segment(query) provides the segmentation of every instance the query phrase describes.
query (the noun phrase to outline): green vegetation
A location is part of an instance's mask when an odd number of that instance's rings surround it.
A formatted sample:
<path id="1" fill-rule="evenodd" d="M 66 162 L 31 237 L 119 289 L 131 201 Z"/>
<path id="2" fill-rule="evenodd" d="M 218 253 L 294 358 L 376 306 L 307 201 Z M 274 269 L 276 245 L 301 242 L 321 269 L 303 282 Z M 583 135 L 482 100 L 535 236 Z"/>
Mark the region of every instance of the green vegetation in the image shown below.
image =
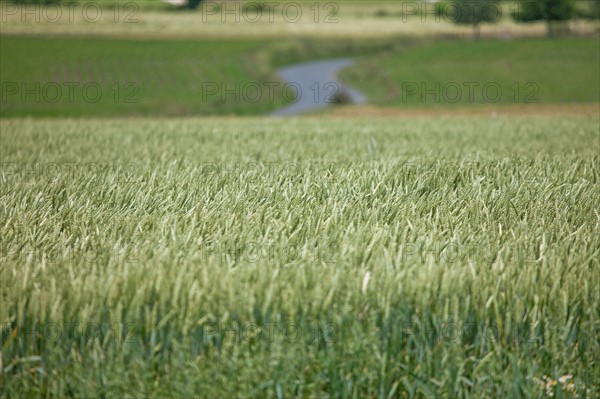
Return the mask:
<path id="1" fill-rule="evenodd" d="M 480 104 L 501 103 L 525 103 L 598 102 L 600 90 L 600 47 L 597 39 L 566 38 L 553 41 L 526 39 L 511 41 L 488 41 L 480 43 L 453 41 L 433 43 L 419 39 L 323 40 L 314 39 L 264 40 L 120 40 L 105 38 L 44 38 L 3 36 L 0 56 L 2 116 L 215 115 L 261 115 L 280 107 L 287 101 L 281 91 L 284 83 L 274 86 L 272 98 L 268 82 L 279 82 L 273 71 L 280 66 L 311 59 L 356 56 L 365 56 L 362 64 L 343 73 L 345 80 L 365 92 L 371 103 L 382 105 L 403 105 L 422 106 Z M 426 94 L 426 90 L 435 91 L 436 95 Z M 236 94 L 227 94 L 226 90 L 233 90 Z M 94 102 L 98 92 L 102 98 Z"/>
<path id="2" fill-rule="evenodd" d="M 303 19 L 292 22 L 281 12 L 254 22 L 260 10 L 254 6 L 244 20 L 224 22 L 218 8 L 185 12 L 158 0 L 102 2 L 102 18 L 92 24 L 85 12 L 87 0 L 73 7 L 73 16 L 49 22 L 45 0 L 23 7 L 1 1 L 0 100 L 0 397 L 336 397 L 427 398 L 536 397 L 577 398 L 600 397 L 600 212 L 600 115 L 513 118 L 477 116 L 411 119 L 337 118 L 344 114 L 412 113 L 412 109 L 344 108 L 328 119 L 326 110 L 307 118 L 232 117 L 263 115 L 287 103 L 274 71 L 281 66 L 320 58 L 360 57 L 359 65 L 343 72 L 343 79 L 368 95 L 370 105 L 424 107 L 458 105 L 453 111 L 473 111 L 464 105 L 524 103 L 585 104 L 584 115 L 600 102 L 600 52 L 596 4 L 576 4 L 575 16 L 590 19 L 563 26 L 576 37 L 548 41 L 519 36 L 544 36 L 544 22 L 517 24 L 509 17 L 516 3 L 502 3 L 503 19 L 481 26 L 481 36 L 508 40 L 466 41 L 471 29 L 427 13 L 422 7 L 395 1 L 302 2 Z M 482 15 L 462 22 L 479 26 Z M 561 105 L 550 105 L 543 112 L 562 111 Z"/>
<path id="3" fill-rule="evenodd" d="M 343 77 L 350 83 L 367 94 L 370 102 L 381 105 L 396 105 L 425 107 L 436 106 L 524 103 L 583 103 L 600 101 L 600 44 L 598 38 L 563 38 L 554 40 L 524 39 L 509 41 L 492 40 L 481 42 L 448 41 L 431 43 L 385 54 L 379 57 L 364 60 L 361 65 L 343 73 Z"/>
<path id="4" fill-rule="evenodd" d="M 74 116 L 165 115 L 261 115 L 282 106 L 291 99 L 282 93 L 284 85 L 274 73 L 276 67 L 305 60 L 371 54 L 384 50 L 389 51 L 403 45 L 406 41 L 397 42 L 387 39 L 367 40 L 335 40 L 323 42 L 316 39 L 294 40 L 157 40 L 129 40 L 109 38 L 37 37 L 3 36 L 0 48 L 0 69 L 2 80 L 0 87 L 1 116 Z"/>
<path id="5" fill-rule="evenodd" d="M 514 21 L 522 22 L 545 21 L 547 26 L 547 36 L 550 37 L 554 36 L 553 24 L 557 22 L 563 22 L 572 19 L 576 13 L 576 2 L 573 0 L 547 0 L 539 1 L 519 0 L 513 14 Z"/>
<path id="6" fill-rule="evenodd" d="M 286 103 L 275 87 L 276 99 L 269 102 L 267 81 L 277 81 L 266 65 L 261 64 L 249 54 L 261 47 L 259 40 L 138 40 L 87 38 L 44 38 L 3 36 L 0 56 L 2 116 L 80 116 L 159 115 L 252 114 L 264 113 Z M 266 92 L 256 100 L 256 91 L 254 85 Z M 235 94 L 225 95 L 224 86 Z"/>
<path id="7" fill-rule="evenodd" d="M 244 119 L 42 120 L 6 119 L 0 120 L 2 168 L 0 194 L 2 366 L 0 370 L 0 397 L 38 396 L 119 397 L 127 396 L 280 397 L 541 397 L 547 385 L 554 397 L 598 397 L 600 305 L 600 217 L 599 118 L 595 117 L 404 119 L 400 120 Z"/>

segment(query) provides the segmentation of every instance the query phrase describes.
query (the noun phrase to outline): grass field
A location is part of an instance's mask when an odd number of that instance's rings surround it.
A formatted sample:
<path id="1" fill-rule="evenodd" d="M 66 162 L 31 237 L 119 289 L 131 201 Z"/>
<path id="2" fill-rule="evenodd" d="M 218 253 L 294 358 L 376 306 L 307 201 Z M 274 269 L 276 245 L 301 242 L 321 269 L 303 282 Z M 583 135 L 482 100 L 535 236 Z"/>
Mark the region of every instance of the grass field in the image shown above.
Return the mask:
<path id="1" fill-rule="evenodd" d="M 283 65 L 322 58 L 357 56 L 392 50 L 405 44 L 384 39 L 376 40 L 335 40 L 324 42 L 315 39 L 265 40 L 182 39 L 178 40 L 152 39 L 138 40 L 107 38 L 11 36 L 2 36 L 0 50 L 0 72 L 2 76 L 0 117 L 27 116 L 141 116 L 244 115 L 262 115 L 283 106 L 291 100 L 290 94 L 284 91 L 285 84 L 276 75 L 275 69 Z"/>
<path id="2" fill-rule="evenodd" d="M 600 347 L 600 235 L 600 172 L 598 116 L 503 118 L 472 117 L 437 119 L 302 119 L 276 120 L 255 118 L 46 120 L 2 119 L 0 191 L 2 364 L 0 368 L 0 397 L 36 396 L 121 397 L 125 396 L 282 397 L 543 397 L 597 397 Z"/>
<path id="3" fill-rule="evenodd" d="M 86 116 L 153 115 L 260 114 L 285 104 L 279 88 L 275 87 L 273 99 L 269 101 L 267 81 L 278 81 L 267 65 L 261 65 L 253 55 L 262 46 L 259 40 L 168 40 L 137 40 L 70 37 L 70 38 L 3 36 L 2 40 L 0 66 L 2 81 L 2 116 Z M 257 96 L 253 85 L 264 91 L 264 95 Z M 226 89 L 235 92 L 225 97 Z"/>
<path id="4" fill-rule="evenodd" d="M 356 40 L 343 39 L 327 41 L 312 39 L 267 40 L 169 39 L 130 40 L 109 38 L 3 36 L 0 48 L 1 96 L 1 116 L 154 116 L 227 115 L 263 115 L 280 107 L 290 100 L 283 92 L 284 85 L 275 74 L 276 67 L 312 59 L 356 56 L 362 60 L 358 66 L 343 73 L 344 79 L 366 93 L 370 103 L 375 105 L 411 107 L 573 103 L 600 103 L 600 46 L 597 38 L 565 38 L 560 40 L 522 39 L 508 41 L 492 40 L 479 42 L 414 40 L 409 38 Z M 432 90 L 436 96 L 425 93 Z"/>
<path id="5" fill-rule="evenodd" d="M 345 79 L 366 93 L 371 103 L 388 106 L 426 107 L 505 104 L 564 103 L 600 102 L 600 38 L 563 38 L 559 40 L 525 39 L 507 41 L 493 40 L 475 42 L 453 41 L 444 41 L 409 47 L 396 51 L 384 53 L 377 57 L 365 58 L 361 65 L 344 72 Z"/>

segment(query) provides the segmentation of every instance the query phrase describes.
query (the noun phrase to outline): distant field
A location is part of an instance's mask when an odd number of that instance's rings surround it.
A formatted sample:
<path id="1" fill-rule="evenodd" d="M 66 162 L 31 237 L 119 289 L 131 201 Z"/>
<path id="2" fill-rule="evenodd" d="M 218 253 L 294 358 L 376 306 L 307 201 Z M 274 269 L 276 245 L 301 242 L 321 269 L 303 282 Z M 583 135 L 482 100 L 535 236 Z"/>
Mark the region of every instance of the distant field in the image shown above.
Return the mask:
<path id="1" fill-rule="evenodd" d="M 250 55 L 261 47 L 259 40 L 145 40 L 3 36 L 0 57 L 2 116 L 94 116 L 149 115 L 260 114 L 286 103 L 276 86 L 273 91 L 276 95 L 269 102 L 268 89 L 264 82 L 277 80 L 266 64 Z M 264 91 L 263 95 L 257 96 L 255 86 Z M 229 95 L 225 94 L 227 90 L 234 91 Z"/>
<path id="2" fill-rule="evenodd" d="M 424 1 L 416 1 L 418 10 L 408 11 L 401 1 L 316 1 L 310 0 L 288 1 L 266 1 L 267 7 L 258 13 L 252 1 L 230 2 L 225 8 L 215 9 L 215 4 L 227 3 L 220 1 L 206 1 L 205 6 L 193 11 L 166 10 L 162 2 L 154 1 L 133 3 L 125 0 L 94 1 L 101 9 L 100 15 L 96 13 L 97 8 L 85 9 L 87 0 L 77 2 L 72 11 L 63 5 L 60 18 L 52 9 L 46 11 L 48 6 L 40 7 L 38 13 L 29 5 L 30 14 L 26 15 L 24 9 L 8 7 L 6 2 L 0 2 L 0 16 L 3 34 L 53 35 L 90 35 L 130 37 L 197 38 L 270 38 L 277 39 L 294 37 L 347 38 L 364 38 L 406 36 L 416 37 L 449 36 L 469 37 L 472 31 L 471 27 L 453 24 L 446 18 L 436 18 L 431 12 L 427 15 L 423 9 L 433 6 Z M 530 36 L 543 36 L 545 32 L 545 23 L 517 24 L 510 19 L 510 11 L 515 3 L 509 0 L 503 4 L 501 16 L 496 24 L 485 24 L 482 28 L 483 35 L 493 37 Z M 595 34 L 600 26 L 598 21 L 578 20 L 569 24 L 569 28 L 573 33 L 591 35 Z M 225 9 L 233 12 L 225 14 Z"/>
<path id="3" fill-rule="evenodd" d="M 386 119 L 329 120 L 316 118 L 281 120 L 255 118 L 46 120 L 1 119 L 0 228 L 2 265 L 0 269 L 2 354 L 0 396 L 89 396 L 318 397 L 544 397 L 598 397 L 600 305 L 600 217 L 599 116 L 589 117 Z"/>
<path id="4" fill-rule="evenodd" d="M 341 74 L 344 79 L 366 93 L 370 103 L 374 105 L 419 107 L 520 104 L 595 103 L 600 102 L 600 45 L 597 38 L 566 38 L 558 40 L 526 39 L 507 41 L 489 40 L 480 42 L 397 39 L 358 40 L 340 39 L 324 41 L 318 39 L 256 40 L 129 39 L 25 36 L 2 36 L 0 49 L 1 97 L 1 116 L 148 116 L 233 115 L 263 115 L 281 106 L 293 98 L 293 92 L 282 92 L 284 85 L 274 73 L 278 66 L 320 58 L 359 57 L 361 61 L 358 66 Z M 472 97 L 467 83 L 474 83 Z"/>
<path id="5" fill-rule="evenodd" d="M 323 42 L 316 39 L 265 40 L 219 39 L 141 39 L 35 36 L 2 36 L 0 50 L 0 116 L 124 116 L 251 115 L 265 114 L 292 101 L 294 93 L 287 90 L 275 74 L 275 69 L 283 65 L 315 59 L 370 54 L 395 48 L 398 44 L 388 39 L 355 41 L 342 39 Z"/>
<path id="6" fill-rule="evenodd" d="M 477 42 L 445 41 L 413 46 L 400 51 L 388 52 L 376 57 L 365 58 L 360 65 L 343 73 L 343 78 L 366 93 L 373 104 L 384 105 L 420 107 L 508 104 L 596 103 L 600 102 L 600 38 L 563 38 L 555 40 L 535 39 L 523 39 L 506 41 L 490 40 Z"/>

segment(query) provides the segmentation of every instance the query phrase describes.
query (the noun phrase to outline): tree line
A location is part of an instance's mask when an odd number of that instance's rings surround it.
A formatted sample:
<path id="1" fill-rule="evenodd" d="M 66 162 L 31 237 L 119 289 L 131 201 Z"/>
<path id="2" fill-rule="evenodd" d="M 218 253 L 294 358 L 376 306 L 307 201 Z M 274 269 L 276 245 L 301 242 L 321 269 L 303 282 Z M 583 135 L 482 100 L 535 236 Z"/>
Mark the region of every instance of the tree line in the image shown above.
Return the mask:
<path id="1" fill-rule="evenodd" d="M 548 38 L 556 35 L 555 26 L 575 18 L 600 19 L 600 0 L 519 0 L 510 3 L 510 13 L 514 21 L 521 23 L 544 21 L 546 22 Z M 442 15 L 456 24 L 469 25 L 473 26 L 473 37 L 479 38 L 481 25 L 485 23 L 494 23 L 500 21 L 498 11 L 502 12 L 502 0 L 443 0 L 435 2 L 436 11 L 438 15 Z M 183 0 L 181 7 L 191 9 L 197 9 L 204 0 Z M 8 0 L 14 3 L 60 3 L 62 0 Z M 247 0 L 248 3 L 255 3 L 259 7 L 268 2 Z M 223 0 L 210 0 L 220 4 Z"/>
<path id="2" fill-rule="evenodd" d="M 510 13 L 514 21 L 522 23 L 545 21 L 547 36 L 551 37 L 555 36 L 555 24 L 563 23 L 576 17 L 592 19 L 600 19 L 600 0 L 591 0 L 583 2 L 583 7 L 577 7 L 576 0 L 520 0 L 511 4 Z M 455 0 L 448 2 L 438 2 L 437 12 L 445 15 L 458 24 L 472 25 L 474 38 L 479 38 L 481 24 L 498 22 L 498 10 L 502 10 L 499 0 Z"/>

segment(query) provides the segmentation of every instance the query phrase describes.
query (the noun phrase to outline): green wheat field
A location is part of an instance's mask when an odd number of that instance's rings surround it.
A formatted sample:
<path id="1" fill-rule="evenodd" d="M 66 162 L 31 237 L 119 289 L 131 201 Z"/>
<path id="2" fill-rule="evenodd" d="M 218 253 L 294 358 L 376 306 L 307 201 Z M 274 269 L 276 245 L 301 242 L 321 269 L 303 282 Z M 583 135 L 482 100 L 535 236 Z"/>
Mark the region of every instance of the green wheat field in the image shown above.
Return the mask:
<path id="1" fill-rule="evenodd" d="M 600 21 L 596 2 L 573 1 L 577 15 L 555 25 L 556 36 L 548 39 L 546 22 L 519 23 L 510 15 L 518 1 L 498 2 L 503 14 L 495 23 L 480 24 L 481 39 L 475 41 L 472 26 L 437 20 L 428 11 L 408 12 L 407 3 L 431 7 L 434 2 L 389 0 L 283 1 L 270 21 L 265 1 L 203 1 L 204 7 L 185 10 L 161 0 L 79 0 L 0 0 L 0 398 L 376 398 L 380 399 L 497 398 L 600 399 Z M 336 75 L 341 82 L 364 93 L 365 104 L 336 104 L 306 115 L 287 118 L 268 117 L 290 102 L 277 69 L 310 61 L 345 58 L 356 62 Z M 255 3 L 239 22 L 222 16 L 233 8 Z M 291 23 L 282 10 L 293 2 L 303 17 Z"/>
<path id="2" fill-rule="evenodd" d="M 600 368 L 600 197 L 599 116 L 561 116 L 344 119 L 195 118 L 185 119 L 2 119 L 0 194 L 2 362 L 0 376 L 0 397 L 156 397 L 161 396 L 246 397 L 545 397 L 598 397 Z"/>

